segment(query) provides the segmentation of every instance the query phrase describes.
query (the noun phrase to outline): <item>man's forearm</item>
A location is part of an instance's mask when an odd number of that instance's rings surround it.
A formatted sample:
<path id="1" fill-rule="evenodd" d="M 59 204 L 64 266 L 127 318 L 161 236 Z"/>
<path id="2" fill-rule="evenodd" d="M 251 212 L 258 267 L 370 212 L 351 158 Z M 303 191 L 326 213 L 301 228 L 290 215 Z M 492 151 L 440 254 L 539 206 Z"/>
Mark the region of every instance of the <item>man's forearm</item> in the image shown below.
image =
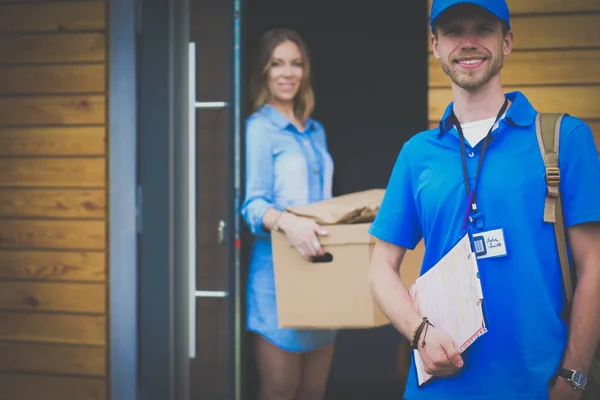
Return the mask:
<path id="1" fill-rule="evenodd" d="M 600 286 L 599 271 L 600 266 L 583 267 L 586 272 L 578 277 L 578 283 L 574 293 L 573 302 L 570 318 L 569 336 L 568 343 L 563 364 L 564 368 L 584 371 L 586 373 L 588 372 L 592 361 L 595 355 L 597 345 L 600 338 Z"/>
<path id="2" fill-rule="evenodd" d="M 371 285 L 371 290 L 376 301 L 383 312 L 390 320 L 395 327 L 410 341 L 412 338 L 413 331 L 423 319 L 416 311 L 413 305 L 407 290 L 402 281 L 399 274 L 395 270 L 390 267 L 384 266 L 377 266 L 372 269 L 370 277 Z"/>

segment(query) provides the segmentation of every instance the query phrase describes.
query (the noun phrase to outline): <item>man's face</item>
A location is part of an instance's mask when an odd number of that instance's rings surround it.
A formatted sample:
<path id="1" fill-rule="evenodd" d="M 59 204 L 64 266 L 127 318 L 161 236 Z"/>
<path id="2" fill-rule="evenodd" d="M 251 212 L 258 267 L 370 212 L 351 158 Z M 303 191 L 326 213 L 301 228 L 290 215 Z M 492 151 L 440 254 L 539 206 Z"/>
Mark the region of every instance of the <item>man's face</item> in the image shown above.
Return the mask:
<path id="1" fill-rule="evenodd" d="M 484 12 L 478 11 L 448 18 L 440 18 L 440 22 L 436 23 L 437 33 L 431 37 L 434 56 L 440 60 L 443 70 L 457 86 L 469 91 L 476 91 L 487 83 L 500 72 L 503 66 L 504 57 L 512 51 L 513 37 L 511 31 L 504 35 L 502 29 L 502 23 Z"/>

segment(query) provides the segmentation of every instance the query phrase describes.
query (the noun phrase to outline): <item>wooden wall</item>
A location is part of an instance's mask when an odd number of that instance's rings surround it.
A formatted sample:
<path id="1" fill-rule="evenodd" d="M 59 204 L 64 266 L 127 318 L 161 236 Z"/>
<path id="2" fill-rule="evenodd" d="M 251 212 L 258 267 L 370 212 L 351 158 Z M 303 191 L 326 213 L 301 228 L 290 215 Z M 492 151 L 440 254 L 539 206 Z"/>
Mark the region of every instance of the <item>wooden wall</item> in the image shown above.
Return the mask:
<path id="1" fill-rule="evenodd" d="M 107 397 L 107 369 L 106 160 L 106 1 L 0 0 L 0 400 L 99 400 Z"/>
<path id="2" fill-rule="evenodd" d="M 533 105 L 541 112 L 566 112 L 584 119 L 590 124 L 596 137 L 597 146 L 600 146 L 600 0 L 507 0 L 512 16 L 511 24 L 515 37 L 514 52 L 505 59 L 505 67 L 502 73 L 503 81 L 506 91 L 519 90 L 528 96 Z M 442 71 L 438 61 L 432 56 L 430 47 L 429 74 L 429 115 L 430 123 L 433 127 L 441 117 L 446 106 L 452 100 L 448 77 Z"/>

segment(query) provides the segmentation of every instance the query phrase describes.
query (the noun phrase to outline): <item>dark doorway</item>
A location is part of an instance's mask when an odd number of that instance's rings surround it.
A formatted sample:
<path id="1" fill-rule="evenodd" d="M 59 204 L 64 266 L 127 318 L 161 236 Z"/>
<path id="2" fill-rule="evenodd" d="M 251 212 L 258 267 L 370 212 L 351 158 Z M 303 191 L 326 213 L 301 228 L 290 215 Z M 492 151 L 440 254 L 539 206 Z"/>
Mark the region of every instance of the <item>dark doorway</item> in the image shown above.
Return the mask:
<path id="1" fill-rule="evenodd" d="M 291 28 L 297 30 L 308 44 L 312 59 L 316 106 L 314 117 L 322 122 L 327 132 L 329 147 L 335 163 L 334 196 L 370 188 L 384 188 L 398 153 L 404 142 L 416 133 L 427 128 L 427 0 L 411 3 L 411 9 L 401 9 L 397 0 L 372 0 L 367 3 L 359 2 L 305 0 L 301 2 L 289 2 L 278 0 L 253 0 L 245 2 L 243 18 L 244 74 L 249 74 L 249 61 L 260 35 L 272 28 Z M 340 333 L 327 398 L 348 400 L 359 399 L 398 400 L 403 386 L 397 372 L 397 356 L 400 337 L 392 326 L 375 329 L 344 331 Z M 252 400 L 256 398 L 256 377 L 251 341 L 247 339 L 245 363 L 245 399 Z M 251 238 L 246 235 L 243 243 L 250 243 Z M 246 256 L 243 264 L 248 265 Z"/>

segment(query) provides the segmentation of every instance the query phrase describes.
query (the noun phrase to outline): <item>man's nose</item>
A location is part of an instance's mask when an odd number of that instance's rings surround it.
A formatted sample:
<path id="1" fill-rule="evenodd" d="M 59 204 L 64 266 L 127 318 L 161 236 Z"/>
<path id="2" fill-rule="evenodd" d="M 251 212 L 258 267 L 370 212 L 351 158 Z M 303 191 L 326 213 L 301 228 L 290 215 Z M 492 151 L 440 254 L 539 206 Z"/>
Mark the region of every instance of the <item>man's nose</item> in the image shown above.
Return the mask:
<path id="1" fill-rule="evenodd" d="M 465 33 L 462 39 L 464 39 L 462 41 L 461 48 L 464 50 L 469 50 L 476 49 L 477 45 L 477 39 L 475 34 L 471 33 Z"/>
<path id="2" fill-rule="evenodd" d="M 472 42 L 464 42 L 461 46 L 461 50 L 464 51 L 472 51 L 477 49 L 477 46 Z"/>

